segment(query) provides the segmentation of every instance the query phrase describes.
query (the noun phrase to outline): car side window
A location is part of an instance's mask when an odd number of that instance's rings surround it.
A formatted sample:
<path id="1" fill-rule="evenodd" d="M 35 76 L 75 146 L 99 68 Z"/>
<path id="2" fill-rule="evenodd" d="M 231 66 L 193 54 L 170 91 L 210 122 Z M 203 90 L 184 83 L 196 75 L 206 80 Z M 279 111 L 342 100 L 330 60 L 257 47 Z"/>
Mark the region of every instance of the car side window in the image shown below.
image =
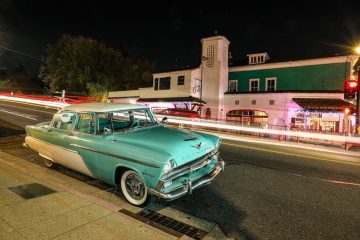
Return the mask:
<path id="1" fill-rule="evenodd" d="M 81 113 L 83 114 L 79 114 L 79 120 L 75 130 L 82 133 L 93 134 L 95 133 L 95 123 L 94 116 L 93 114 Z"/>
<path id="2" fill-rule="evenodd" d="M 113 127 L 114 131 L 118 130 L 122 130 L 130 127 L 131 125 L 131 123 L 129 117 L 129 113 L 126 111 L 121 111 L 123 112 L 119 112 L 113 113 L 112 120 Z"/>
<path id="3" fill-rule="evenodd" d="M 137 110 L 129 112 L 131 121 L 137 123 L 137 126 L 144 126 L 152 122 L 152 121 L 149 116 L 147 111 L 141 110 L 135 111 Z"/>
<path id="4" fill-rule="evenodd" d="M 72 113 L 66 113 L 62 112 L 64 113 L 55 114 L 51 123 L 51 127 L 58 129 L 70 131 L 72 131 L 73 127 L 73 123 L 75 122 L 75 115 Z M 65 117 L 60 117 L 64 115 Z M 65 115 L 68 115 L 66 116 Z"/>
<path id="5" fill-rule="evenodd" d="M 100 134 L 104 133 L 104 128 L 107 128 L 113 131 L 112 114 L 110 113 L 106 113 L 102 114 L 99 114 L 98 117 L 98 126 L 99 132 Z"/>
<path id="6" fill-rule="evenodd" d="M 112 120 L 112 126 L 114 130 L 114 131 L 127 129 L 130 128 L 143 127 L 145 126 L 154 124 L 153 120 L 150 116 L 148 111 L 143 109 L 139 109 L 141 110 L 130 110 L 117 112 L 113 113 Z"/>

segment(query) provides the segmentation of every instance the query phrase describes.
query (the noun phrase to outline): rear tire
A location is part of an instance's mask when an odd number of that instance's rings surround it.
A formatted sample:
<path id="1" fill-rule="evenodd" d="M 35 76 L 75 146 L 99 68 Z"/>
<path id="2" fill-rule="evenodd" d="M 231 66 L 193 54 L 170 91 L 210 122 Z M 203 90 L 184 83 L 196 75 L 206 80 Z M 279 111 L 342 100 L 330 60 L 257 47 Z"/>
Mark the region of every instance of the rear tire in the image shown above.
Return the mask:
<path id="1" fill-rule="evenodd" d="M 152 197 L 148 195 L 147 188 L 143 180 L 140 175 L 136 172 L 132 170 L 126 170 L 122 175 L 120 178 L 120 186 L 123 194 L 127 201 L 128 201 L 132 204 L 140 207 L 148 205 Z"/>

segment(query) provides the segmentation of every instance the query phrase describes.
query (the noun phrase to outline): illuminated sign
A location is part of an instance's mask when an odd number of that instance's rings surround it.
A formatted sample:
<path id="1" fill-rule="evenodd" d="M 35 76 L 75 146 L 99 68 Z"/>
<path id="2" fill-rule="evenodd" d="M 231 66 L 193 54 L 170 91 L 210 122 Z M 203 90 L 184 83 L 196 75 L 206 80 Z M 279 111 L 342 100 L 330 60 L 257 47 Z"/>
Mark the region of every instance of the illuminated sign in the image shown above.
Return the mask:
<path id="1" fill-rule="evenodd" d="M 339 114 L 331 113 L 323 113 L 321 118 L 323 122 L 324 121 L 331 122 L 337 121 L 341 120 L 339 118 Z"/>

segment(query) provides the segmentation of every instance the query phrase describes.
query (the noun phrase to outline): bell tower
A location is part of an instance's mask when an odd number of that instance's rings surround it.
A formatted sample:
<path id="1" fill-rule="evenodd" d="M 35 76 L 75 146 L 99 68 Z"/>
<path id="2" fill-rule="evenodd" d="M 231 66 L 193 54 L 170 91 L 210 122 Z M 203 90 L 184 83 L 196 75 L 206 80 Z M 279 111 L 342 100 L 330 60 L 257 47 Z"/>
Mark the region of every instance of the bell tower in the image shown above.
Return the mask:
<path id="1" fill-rule="evenodd" d="M 224 94 L 227 90 L 228 84 L 228 52 L 230 41 L 226 37 L 218 35 L 207 38 L 203 38 L 201 41 L 202 47 L 201 63 L 200 67 L 201 81 L 201 100 L 205 101 L 206 103 L 201 112 L 202 117 L 210 117 L 214 119 L 225 119 L 224 98 Z"/>

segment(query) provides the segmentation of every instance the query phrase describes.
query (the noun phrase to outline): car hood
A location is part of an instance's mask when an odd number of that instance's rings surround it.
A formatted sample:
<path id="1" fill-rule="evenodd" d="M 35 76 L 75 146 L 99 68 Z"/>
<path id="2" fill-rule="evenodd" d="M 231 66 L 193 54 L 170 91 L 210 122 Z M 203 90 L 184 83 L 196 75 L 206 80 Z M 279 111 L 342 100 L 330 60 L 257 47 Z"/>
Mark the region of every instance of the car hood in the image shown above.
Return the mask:
<path id="1" fill-rule="evenodd" d="M 155 126 L 135 129 L 122 133 L 117 133 L 113 135 L 116 139 L 116 141 L 125 144 L 135 145 L 141 148 L 146 148 L 155 151 L 169 154 L 175 161 L 178 167 L 188 162 L 204 155 L 214 149 L 216 143 L 201 135 L 190 131 L 167 126 L 161 125 L 157 125 Z"/>

